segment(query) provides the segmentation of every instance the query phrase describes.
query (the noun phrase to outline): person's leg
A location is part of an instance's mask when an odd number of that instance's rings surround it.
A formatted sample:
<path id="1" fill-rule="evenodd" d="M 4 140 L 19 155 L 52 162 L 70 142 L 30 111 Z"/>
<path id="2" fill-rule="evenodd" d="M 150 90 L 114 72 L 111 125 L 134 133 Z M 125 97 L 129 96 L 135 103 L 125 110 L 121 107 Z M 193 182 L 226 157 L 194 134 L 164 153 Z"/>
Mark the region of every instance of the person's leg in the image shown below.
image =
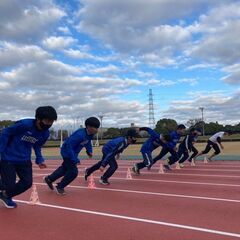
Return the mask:
<path id="1" fill-rule="evenodd" d="M 151 153 L 142 153 L 143 161 L 134 165 L 134 168 L 133 166 L 132 171 L 138 175 L 140 174 L 140 171 L 139 170 L 143 169 L 143 168 L 151 166 L 152 162 L 152 158 Z"/>
<path id="2" fill-rule="evenodd" d="M 180 164 L 182 164 L 189 158 L 189 155 L 188 151 L 184 151 L 183 154 L 183 155 L 179 161 Z M 184 165 L 182 165 L 182 166 L 183 166 Z"/>
<path id="3" fill-rule="evenodd" d="M 208 140 L 207 144 L 205 148 L 202 152 L 198 153 L 198 156 L 197 154 L 196 158 L 204 154 L 206 154 L 211 150 L 213 142 L 212 144 L 212 142 Z"/>
<path id="4" fill-rule="evenodd" d="M 54 172 L 49 175 L 45 177 L 44 178 L 45 183 L 46 183 L 51 190 L 54 190 L 53 182 L 54 182 L 58 179 L 64 176 L 67 170 L 66 166 L 65 168 L 64 159 L 63 162 L 61 166 L 57 168 Z"/>
<path id="5" fill-rule="evenodd" d="M 58 184 L 57 182 L 57 188 L 62 189 L 63 189 L 68 185 L 77 177 L 78 173 L 78 171 L 77 164 L 72 161 L 70 160 L 72 159 L 64 158 L 64 162 L 63 164 L 66 171 L 63 178 L 62 179 Z"/>
<path id="6" fill-rule="evenodd" d="M 64 176 L 66 172 L 67 169 L 66 168 L 64 164 L 64 161 L 61 166 L 57 168 L 54 172 L 47 176 L 50 181 L 53 182 L 54 182 L 58 179 Z"/>
<path id="7" fill-rule="evenodd" d="M 101 167 L 102 161 L 102 160 L 98 162 L 89 168 L 86 169 L 84 179 L 85 177 L 86 182 L 87 180 L 87 179 L 90 175 Z"/>
<path id="8" fill-rule="evenodd" d="M 100 169 L 101 166 L 103 161 L 107 159 L 109 156 L 109 154 L 107 154 L 103 153 L 103 155 L 101 161 L 98 162 L 89 168 L 86 169 L 84 179 L 85 177 L 86 182 L 88 177 L 89 176 L 94 172 L 99 169 Z"/>
<path id="9" fill-rule="evenodd" d="M 171 162 L 170 160 L 169 165 L 173 165 L 175 163 L 179 160 L 178 154 L 179 153 L 172 149 L 169 149 L 169 151 L 171 155 Z M 180 154 L 182 154 L 181 150 L 182 151 L 181 149 Z"/>
<path id="10" fill-rule="evenodd" d="M 4 186 L 2 182 L 1 175 L 1 160 L 0 163 L 0 191 L 4 190 Z"/>
<path id="11" fill-rule="evenodd" d="M 104 180 L 108 180 L 114 173 L 117 169 L 118 167 L 118 165 L 116 161 L 115 157 L 111 157 L 113 158 L 109 159 L 109 167 L 105 173 L 103 174 L 102 179 Z"/>
<path id="12" fill-rule="evenodd" d="M 212 146 L 215 151 L 209 158 L 210 161 L 214 156 L 215 156 L 219 154 L 221 153 L 219 152 L 221 152 L 219 147 L 217 143 L 216 145 L 215 142 Z"/>
<path id="13" fill-rule="evenodd" d="M 163 147 L 160 153 L 159 152 L 159 156 L 158 154 L 155 158 L 153 158 L 151 166 L 155 164 L 158 160 L 162 159 L 169 151 L 169 149 L 164 147 Z"/>
<path id="14" fill-rule="evenodd" d="M 12 195 L 14 195 L 14 191 L 16 183 L 16 171 L 15 166 L 13 163 L 6 161 L 1 161 L 1 171 L 2 183 L 4 187 L 5 192 L 7 197 L 11 198 Z"/>
<path id="15" fill-rule="evenodd" d="M 32 163 L 33 162 L 29 161 L 23 164 L 17 164 L 15 165 L 16 169 L 17 176 L 19 177 L 19 181 L 16 183 L 14 191 L 10 196 L 11 197 L 17 196 L 18 195 L 24 192 L 30 188 L 31 188 L 33 180 L 32 167 Z"/>
<path id="16" fill-rule="evenodd" d="M 17 205 L 12 199 L 10 196 L 13 195 L 15 187 L 16 181 L 16 173 L 15 166 L 13 163 L 6 161 L 1 161 L 1 173 L 2 183 L 4 187 L 4 189 L 1 193 L 0 191 L 0 201 L 8 208 L 16 208 L 17 206 Z"/>
<path id="17" fill-rule="evenodd" d="M 192 153 L 193 152 L 191 156 L 189 158 L 190 163 L 193 159 L 194 160 L 198 153 L 198 151 L 193 145 L 192 149 Z"/>

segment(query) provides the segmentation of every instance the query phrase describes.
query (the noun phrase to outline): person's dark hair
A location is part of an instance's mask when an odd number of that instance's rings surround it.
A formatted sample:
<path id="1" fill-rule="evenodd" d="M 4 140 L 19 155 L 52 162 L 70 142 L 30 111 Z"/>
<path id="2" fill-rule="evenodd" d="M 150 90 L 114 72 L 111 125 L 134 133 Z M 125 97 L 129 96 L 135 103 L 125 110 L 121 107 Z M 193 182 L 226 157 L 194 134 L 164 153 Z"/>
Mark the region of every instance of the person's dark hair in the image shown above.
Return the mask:
<path id="1" fill-rule="evenodd" d="M 196 131 L 200 133 L 202 133 L 202 130 L 200 128 L 196 128 Z"/>
<path id="2" fill-rule="evenodd" d="M 85 124 L 86 128 L 87 126 L 91 127 L 98 128 L 100 127 L 100 122 L 98 118 L 94 117 L 88 117 L 90 118 L 86 119 Z"/>
<path id="3" fill-rule="evenodd" d="M 57 120 L 57 113 L 55 109 L 51 106 L 41 106 L 36 109 L 35 118 L 38 119 L 43 120 L 41 119 Z"/>
<path id="4" fill-rule="evenodd" d="M 185 128 L 187 127 L 183 124 L 181 124 L 177 126 L 177 130 L 187 129 Z"/>

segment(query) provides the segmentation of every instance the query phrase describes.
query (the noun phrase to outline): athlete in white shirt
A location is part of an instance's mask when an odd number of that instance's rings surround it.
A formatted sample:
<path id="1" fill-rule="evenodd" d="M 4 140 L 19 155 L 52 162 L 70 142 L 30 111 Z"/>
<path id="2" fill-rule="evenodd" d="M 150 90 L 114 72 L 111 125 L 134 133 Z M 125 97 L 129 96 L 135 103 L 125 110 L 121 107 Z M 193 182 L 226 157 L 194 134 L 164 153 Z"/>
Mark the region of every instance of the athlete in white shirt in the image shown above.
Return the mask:
<path id="1" fill-rule="evenodd" d="M 232 131 L 220 131 L 222 132 L 218 132 L 212 136 L 208 139 L 207 144 L 205 150 L 199 153 L 196 157 L 200 156 L 201 155 L 206 154 L 213 148 L 215 151 L 208 159 L 210 162 L 212 158 L 217 155 L 221 152 L 219 147 L 220 145 L 221 149 L 224 149 L 223 144 L 222 146 L 221 140 L 224 136 L 228 136 L 232 134 Z"/>

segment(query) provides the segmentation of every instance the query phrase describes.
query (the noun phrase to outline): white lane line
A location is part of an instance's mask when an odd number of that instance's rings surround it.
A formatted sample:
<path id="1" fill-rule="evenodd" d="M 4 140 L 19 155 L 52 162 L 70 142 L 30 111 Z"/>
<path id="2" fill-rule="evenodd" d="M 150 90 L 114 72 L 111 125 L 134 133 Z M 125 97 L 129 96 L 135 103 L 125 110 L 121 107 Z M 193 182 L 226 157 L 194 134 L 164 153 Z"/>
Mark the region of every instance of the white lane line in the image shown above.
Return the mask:
<path id="1" fill-rule="evenodd" d="M 240 172 L 240 168 L 239 170 L 233 169 L 235 170 L 225 169 L 227 170 L 219 169 L 209 169 L 203 168 L 205 169 L 200 169 L 184 167 L 184 168 L 181 169 L 181 171 L 199 171 L 214 172 L 214 171 L 217 172 Z M 49 164 L 47 168 L 47 169 L 51 170 L 55 170 L 61 165 L 59 165 L 55 167 L 51 166 L 49 168 Z M 126 166 L 119 166 L 118 170 L 119 169 L 124 169 L 128 167 Z M 39 170 L 39 167 L 35 166 L 33 166 L 34 171 L 35 170 Z M 155 168 L 151 168 L 151 170 L 159 170 L 159 167 L 153 167 Z M 149 174 L 153 173 L 157 173 L 156 172 L 148 171 L 144 172 Z M 80 168 L 83 167 L 82 164 Z M 89 164 L 88 167 L 90 167 Z"/>
<path id="2" fill-rule="evenodd" d="M 148 195 L 160 196 L 173 197 L 185 198 L 196 199 L 205 200 L 218 201 L 236 203 L 240 203 L 240 200 L 231 199 L 217 198 L 201 196 L 185 195 L 179 194 L 175 194 L 152 192 L 140 191 L 124 189 L 105 188 L 98 188 L 97 186 L 96 190 L 109 191 L 117 192 L 130 193 Z M 72 185 L 67 186 L 71 188 L 82 189 L 88 189 L 88 187 L 87 187 Z M 42 186 L 46 186 L 46 184 L 42 183 L 34 182 L 34 184 Z"/>
<path id="3" fill-rule="evenodd" d="M 41 203 L 36 205 L 48 208 L 50 208 L 59 209 L 68 211 L 81 213 L 95 215 L 113 218 L 120 219 L 122 219 L 136 222 L 147 223 L 152 224 L 178 228 L 201 232 L 209 233 L 213 234 L 240 238 L 240 234 L 238 233 L 228 232 L 211 229 L 197 227 L 179 224 L 177 224 L 166 222 L 153 220 L 149 219 L 133 217 L 122 215 L 113 214 L 102 212 L 93 211 L 89 210 L 74 208 L 61 206 L 48 204 Z M 27 201 L 19 200 L 15 200 L 20 203 L 28 204 L 28 202 Z"/>
<path id="4" fill-rule="evenodd" d="M 206 174 L 194 174 L 184 173 L 180 173 L 178 172 L 182 170 L 178 170 L 174 171 L 168 172 L 163 176 L 188 176 L 205 177 L 215 177 L 220 178 L 218 177 L 231 178 L 240 178 L 240 174 L 239 176 L 233 175 L 218 175 L 214 174 L 210 175 Z M 45 171 L 52 170 L 56 170 L 54 169 L 47 168 L 45 169 L 34 168 L 33 170 L 42 172 Z M 159 173 L 155 172 L 142 172 L 143 175 L 159 175 Z M 117 170 L 118 173 L 127 173 L 127 168 L 126 171 L 121 171 Z M 79 168 L 80 172 L 81 170 L 85 171 L 84 170 L 83 168 Z"/>
<path id="5" fill-rule="evenodd" d="M 111 179 L 122 180 L 131 181 L 135 181 L 152 182 L 158 182 L 169 183 L 184 184 L 201 185 L 218 186 L 235 187 L 240 187 L 240 184 L 230 184 L 214 183 L 204 182 L 206 183 L 196 182 L 182 181 L 164 180 L 145 179 L 134 178 L 130 180 L 125 178 L 113 177 L 111 177 Z M 42 174 L 36 174 L 35 172 L 34 176 L 46 176 L 47 174 L 48 173 Z M 84 177 L 83 175 L 79 175 L 78 178 L 82 178 Z"/>

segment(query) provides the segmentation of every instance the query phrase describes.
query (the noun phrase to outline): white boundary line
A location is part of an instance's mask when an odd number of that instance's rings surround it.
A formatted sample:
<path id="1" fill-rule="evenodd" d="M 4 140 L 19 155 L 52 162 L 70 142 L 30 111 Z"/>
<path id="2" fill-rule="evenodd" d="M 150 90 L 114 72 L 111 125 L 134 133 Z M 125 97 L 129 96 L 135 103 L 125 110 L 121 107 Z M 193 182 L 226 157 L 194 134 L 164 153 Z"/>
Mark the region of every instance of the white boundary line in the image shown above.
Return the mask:
<path id="1" fill-rule="evenodd" d="M 239 176 L 233 175 L 218 175 L 214 174 L 210 175 L 206 174 L 194 174 L 184 173 L 180 173 L 178 172 L 182 170 L 173 171 L 175 170 L 171 171 L 170 173 L 170 171 L 165 174 L 164 175 L 165 176 L 188 176 L 205 177 L 216 177 L 235 178 L 240 178 L 240 174 Z M 149 175 L 163 175 L 158 172 L 142 172 L 143 176 L 144 174 Z M 56 169 L 45 168 L 47 169 L 41 169 L 37 168 L 37 169 L 34 168 L 35 171 L 41 171 L 39 172 L 45 171 L 52 170 L 52 171 Z M 120 173 L 127 173 L 127 168 L 126 171 L 120 171 L 118 170 L 115 172 Z M 79 168 L 79 171 L 85 170 L 83 168 Z"/>
<path id="2" fill-rule="evenodd" d="M 240 200 L 231 199 L 217 198 L 200 196 L 186 195 L 177 194 L 173 194 L 153 192 L 140 191 L 124 189 L 105 188 L 100 188 L 96 187 L 95 189 L 97 190 L 108 191 L 118 192 L 129 193 L 151 195 L 159 196 L 174 197 L 184 198 L 197 199 L 204 200 L 219 201 L 235 203 L 240 203 Z M 87 187 L 72 185 L 67 186 L 71 188 L 82 189 L 88 189 L 88 187 Z M 34 182 L 34 184 L 42 186 L 46 186 L 46 184 L 42 183 Z"/>
<path id="3" fill-rule="evenodd" d="M 214 172 L 214 171 L 219 172 L 240 172 L 240 168 L 239 170 L 232 169 L 234 170 L 228 169 L 225 170 L 221 169 L 203 169 L 191 168 L 185 167 L 180 170 L 185 171 L 199 171 Z M 50 166 L 50 168 L 48 164 L 47 170 L 48 169 L 52 170 L 56 170 L 59 166 L 60 165 L 53 167 L 55 166 Z M 129 167 L 126 166 L 119 166 L 118 169 L 125 169 Z M 155 171 L 159 170 L 159 167 L 153 167 L 155 168 L 151 168 L 151 170 L 157 170 Z M 34 171 L 35 170 L 39 170 L 39 167 L 35 166 L 33 166 Z M 151 171 L 147 171 L 147 173 L 157 173 L 155 172 Z M 80 168 L 80 169 L 82 168 L 82 164 Z M 87 165 L 85 165 L 89 167 L 91 166 Z"/>
<path id="4" fill-rule="evenodd" d="M 144 179 L 134 178 L 130 180 L 125 178 L 113 177 L 110 178 L 113 179 L 119 180 L 134 181 L 138 181 L 155 182 L 171 183 L 182 184 L 186 184 L 201 185 L 218 186 L 236 187 L 240 188 L 240 184 L 227 184 L 217 183 L 213 183 L 205 182 L 207 183 L 195 182 L 180 181 L 166 180 L 160 180 L 148 179 Z M 36 174 L 35 172 L 34 176 L 38 177 L 39 176 L 47 176 L 47 173 L 41 174 Z M 78 178 L 82 178 L 85 176 L 81 175 L 78 175 Z"/>
<path id="5" fill-rule="evenodd" d="M 113 214 L 88 210 L 66 207 L 55 205 L 41 203 L 36 205 L 40 206 L 50 208 L 65 210 L 75 212 L 87 214 L 102 216 L 107 217 L 132 221 L 146 223 L 159 225 L 184 229 L 202 232 L 220 235 L 240 238 L 240 234 L 239 233 L 235 233 L 222 231 L 211 229 L 197 227 L 185 225 L 177 224 L 166 222 L 153 220 L 142 218 L 133 217 L 122 215 Z M 28 204 L 28 202 L 27 201 L 19 200 L 15 200 L 20 203 Z"/>

